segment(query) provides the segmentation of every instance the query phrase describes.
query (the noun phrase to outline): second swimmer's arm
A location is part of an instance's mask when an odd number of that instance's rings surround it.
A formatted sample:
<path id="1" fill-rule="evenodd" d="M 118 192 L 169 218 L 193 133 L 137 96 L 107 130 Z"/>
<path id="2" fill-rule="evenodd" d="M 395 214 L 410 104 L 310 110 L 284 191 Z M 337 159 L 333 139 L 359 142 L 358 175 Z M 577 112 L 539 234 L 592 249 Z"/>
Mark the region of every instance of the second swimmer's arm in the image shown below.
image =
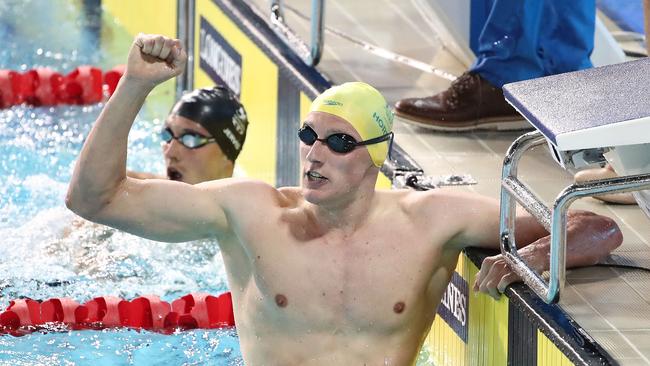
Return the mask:
<path id="1" fill-rule="evenodd" d="M 185 63 L 186 55 L 181 51 L 179 41 L 157 36 L 138 36 L 131 49 L 125 75 L 118 85 L 117 89 L 104 108 L 85 143 L 75 168 L 66 199 L 66 204 L 76 213 L 90 220 L 109 225 L 142 236 L 163 241 L 185 241 L 213 235 L 226 229 L 225 215 L 216 196 L 220 192 L 228 192 L 228 182 L 214 182 L 193 186 L 165 180 L 150 179 L 144 180 L 127 178 L 126 171 L 127 138 L 134 119 L 148 94 L 154 86 L 180 73 Z"/>
<path id="2" fill-rule="evenodd" d="M 84 217 L 91 216 L 109 203 L 111 199 L 126 178 L 127 139 L 134 120 L 148 94 L 154 86 L 129 79 L 128 76 L 121 79 L 116 90 L 107 103 L 86 140 L 76 164 L 70 184 L 66 201 L 69 208 Z"/>

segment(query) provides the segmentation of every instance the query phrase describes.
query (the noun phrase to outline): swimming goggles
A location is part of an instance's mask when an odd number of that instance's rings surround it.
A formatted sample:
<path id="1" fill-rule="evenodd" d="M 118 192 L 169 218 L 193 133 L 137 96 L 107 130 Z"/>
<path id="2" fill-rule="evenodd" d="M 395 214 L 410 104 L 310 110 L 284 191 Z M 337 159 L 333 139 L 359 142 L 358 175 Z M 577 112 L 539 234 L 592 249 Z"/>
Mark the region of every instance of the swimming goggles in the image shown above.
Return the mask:
<path id="1" fill-rule="evenodd" d="M 329 148 L 331 150 L 337 153 L 349 153 L 359 146 L 374 144 L 392 139 L 393 134 L 392 132 L 378 137 L 363 141 L 357 142 L 354 137 L 344 133 L 338 133 L 332 134 L 323 139 L 319 139 L 317 133 L 309 126 L 305 125 L 298 130 L 298 138 L 304 143 L 309 146 L 313 145 L 316 141 L 320 141 L 326 144 Z"/>
<path id="2" fill-rule="evenodd" d="M 184 146 L 189 149 L 196 149 L 201 147 L 211 142 L 215 142 L 215 138 L 204 136 L 198 133 L 188 132 L 184 133 L 178 137 L 174 135 L 172 130 L 168 126 L 160 132 L 161 139 L 166 143 L 170 143 L 174 139 L 176 140 Z"/>

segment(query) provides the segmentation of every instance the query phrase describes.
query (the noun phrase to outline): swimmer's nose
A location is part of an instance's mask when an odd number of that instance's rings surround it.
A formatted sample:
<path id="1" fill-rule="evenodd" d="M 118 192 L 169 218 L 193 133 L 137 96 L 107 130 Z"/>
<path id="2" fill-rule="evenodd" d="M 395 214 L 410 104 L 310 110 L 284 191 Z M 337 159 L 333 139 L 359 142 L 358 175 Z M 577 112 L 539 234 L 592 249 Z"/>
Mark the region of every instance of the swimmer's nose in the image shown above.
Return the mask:
<path id="1" fill-rule="evenodd" d="M 177 161 L 178 159 L 179 150 L 183 148 L 179 142 L 175 139 L 172 139 L 169 143 L 163 142 L 162 144 L 163 154 L 165 158 L 171 161 Z"/>
<path id="2" fill-rule="evenodd" d="M 327 145 L 321 141 L 315 141 L 313 145 L 309 146 L 309 150 L 306 156 L 307 161 L 314 163 L 315 162 L 324 162 L 324 154 L 326 154 L 328 149 Z"/>

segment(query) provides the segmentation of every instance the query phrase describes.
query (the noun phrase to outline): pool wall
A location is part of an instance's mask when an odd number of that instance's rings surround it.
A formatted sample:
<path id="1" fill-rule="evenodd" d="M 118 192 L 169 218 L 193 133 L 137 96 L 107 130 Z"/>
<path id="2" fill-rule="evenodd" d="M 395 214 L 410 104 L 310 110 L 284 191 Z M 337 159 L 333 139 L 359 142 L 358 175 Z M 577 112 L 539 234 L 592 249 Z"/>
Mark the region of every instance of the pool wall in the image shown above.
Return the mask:
<path id="1" fill-rule="evenodd" d="M 105 59 L 111 63 L 105 66 L 109 68 L 126 62 L 129 48 L 134 36 L 140 32 L 144 33 L 161 34 L 171 37 L 178 38 L 178 32 L 177 21 L 178 17 L 177 0 L 143 0 L 133 1 L 111 0 L 77 0 L 86 6 L 92 7 L 101 2 L 102 10 L 100 36 L 101 47 Z M 151 92 L 144 107 L 146 109 L 147 115 L 160 120 L 166 117 L 175 100 L 176 80 L 172 79 L 161 84 Z"/>
<path id="2" fill-rule="evenodd" d="M 331 84 L 315 69 L 307 66 L 281 42 L 262 17 L 242 1 L 210 0 L 197 0 L 193 3 L 195 12 L 190 22 L 194 34 L 192 71 L 194 88 L 224 83 L 238 94 L 246 108 L 251 122 L 245 147 L 238 162 L 245 174 L 278 186 L 295 185 L 299 182 L 298 144 L 295 133 L 313 98 Z M 435 365 L 537 365 L 614 364 L 611 358 L 576 324 L 557 305 L 545 305 L 523 285 L 511 286 L 498 302 L 482 294 L 472 294 L 471 289 L 480 262 L 488 253 L 471 249 L 461 255 L 454 276 L 441 305 L 437 310 L 438 314 L 424 345 Z M 104 0 L 104 8 L 131 33 L 147 32 L 177 35 L 176 13 L 178 2 L 171 0 L 143 0 L 136 2 Z M 382 174 L 376 186 L 386 188 L 391 186 L 390 180 Z M 153 14 L 157 16 L 140 16 L 136 14 Z"/>
<path id="3" fill-rule="evenodd" d="M 478 266 L 486 256 L 495 254 L 489 251 L 470 248 L 461 255 L 446 294 L 437 310 L 437 315 L 425 344 L 429 351 L 435 365 L 527 365 L 550 366 L 581 365 L 611 365 L 617 362 L 557 305 L 547 305 L 540 299 L 524 284 L 515 284 L 509 287 L 501 298 L 497 301 L 486 295 L 473 293 L 471 288 L 478 272 Z"/>

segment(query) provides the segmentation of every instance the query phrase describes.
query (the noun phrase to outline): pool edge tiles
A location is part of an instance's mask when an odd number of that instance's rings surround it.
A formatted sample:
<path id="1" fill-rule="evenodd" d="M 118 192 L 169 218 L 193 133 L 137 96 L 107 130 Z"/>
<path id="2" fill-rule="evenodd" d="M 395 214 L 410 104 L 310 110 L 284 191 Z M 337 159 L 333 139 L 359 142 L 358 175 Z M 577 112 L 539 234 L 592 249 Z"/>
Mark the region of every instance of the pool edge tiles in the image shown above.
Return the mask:
<path id="1" fill-rule="evenodd" d="M 467 316 L 467 342 L 463 340 L 462 332 L 457 331 L 458 325 L 441 315 L 440 308 L 424 346 L 436 365 L 538 365 L 542 366 L 567 365 L 616 364 L 612 357 L 583 330 L 559 305 L 547 305 L 540 299 L 523 283 L 511 285 L 498 301 L 484 294 L 475 294 L 469 290 L 466 305 L 456 302 L 455 306 L 463 306 Z M 470 287 L 478 271 L 477 263 L 481 263 L 484 258 L 494 253 L 481 249 L 471 248 L 461 253 L 454 276 L 460 276 Z M 456 289 L 448 289 L 446 293 L 465 293 Z M 459 287 L 452 282 L 451 286 Z"/>
<path id="2" fill-rule="evenodd" d="M 508 331 L 507 327 L 508 309 L 508 299 L 503 295 L 498 302 L 483 294 L 475 294 L 471 288 L 478 269 L 465 254 L 461 254 L 452 281 L 448 287 L 446 294 L 438 308 L 436 316 L 424 346 L 428 348 L 435 365 L 497 365 L 506 364 L 508 353 Z"/>

